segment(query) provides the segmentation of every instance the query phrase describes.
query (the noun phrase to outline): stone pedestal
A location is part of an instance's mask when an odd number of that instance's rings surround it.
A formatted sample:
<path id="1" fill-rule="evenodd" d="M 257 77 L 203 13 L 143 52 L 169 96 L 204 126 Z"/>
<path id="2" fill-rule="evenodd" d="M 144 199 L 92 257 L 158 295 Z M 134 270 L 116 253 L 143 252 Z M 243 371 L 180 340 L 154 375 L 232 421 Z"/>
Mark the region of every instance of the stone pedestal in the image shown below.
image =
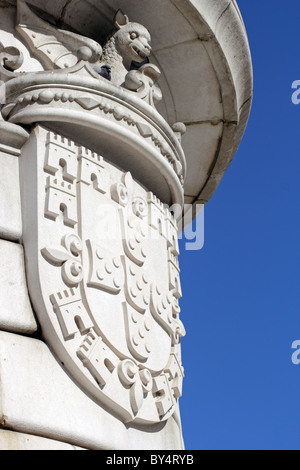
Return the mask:
<path id="1" fill-rule="evenodd" d="M 1 87 L 0 162 L 0 449 L 77 449 L 184 449 L 179 408 L 184 373 L 181 360 L 181 338 L 186 334 L 180 318 L 179 300 L 181 296 L 178 240 L 178 222 L 182 228 L 183 203 L 204 202 L 228 166 L 245 127 L 245 86 L 231 77 L 222 92 L 227 95 L 223 109 L 232 110 L 230 153 L 224 135 L 217 156 L 205 154 L 201 163 L 212 170 L 199 183 L 191 176 L 182 145 L 187 130 L 188 154 L 194 168 L 199 167 L 195 154 L 195 130 L 199 123 L 195 111 L 190 110 L 193 121 L 177 119 L 181 113 L 171 102 L 172 87 L 177 87 L 176 77 L 167 84 L 168 68 L 174 67 L 170 56 L 160 70 L 163 49 L 159 49 L 156 29 L 151 57 L 150 32 L 158 13 L 144 11 L 147 28 L 143 24 L 140 2 L 121 2 L 129 11 L 125 13 L 111 5 L 109 26 L 107 4 L 101 1 L 102 29 L 96 38 L 92 20 L 89 34 L 74 21 L 83 1 L 61 16 L 53 2 L 6 1 L 1 5 L 0 68 Z M 195 31 L 202 25 L 203 34 L 211 29 L 203 18 L 211 12 L 203 1 L 201 21 L 196 22 L 194 2 L 185 2 L 186 8 L 177 19 L 193 17 Z M 162 11 L 175 13 L 174 2 L 163 2 Z M 185 28 L 181 42 L 182 48 L 192 29 Z M 230 92 L 235 80 L 239 83 L 239 96 Z M 249 74 L 249 58 L 244 51 L 245 75 Z M 173 52 L 174 36 L 170 30 L 168 50 Z M 203 145 L 213 148 L 215 135 Z M 186 183 L 192 189 L 190 194 L 183 194 Z M 241 22 L 234 9 L 231 20 Z M 225 133 L 224 116 L 218 125 Z M 245 43 L 245 32 L 239 33 Z M 162 41 L 169 36 L 163 31 Z"/>

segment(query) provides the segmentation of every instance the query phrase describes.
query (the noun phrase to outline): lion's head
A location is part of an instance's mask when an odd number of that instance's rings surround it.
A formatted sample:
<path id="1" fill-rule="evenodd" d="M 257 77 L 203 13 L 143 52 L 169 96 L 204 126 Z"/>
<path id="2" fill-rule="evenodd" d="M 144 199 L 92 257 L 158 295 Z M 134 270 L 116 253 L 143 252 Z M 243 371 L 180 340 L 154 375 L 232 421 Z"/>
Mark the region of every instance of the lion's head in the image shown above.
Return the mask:
<path id="1" fill-rule="evenodd" d="M 149 57 L 152 50 L 150 43 L 151 43 L 151 37 L 149 32 L 143 25 L 134 22 L 130 22 L 128 17 L 119 9 L 114 18 L 114 24 L 115 30 L 110 36 L 103 48 L 103 53 L 101 65 L 106 64 L 110 66 L 112 70 L 112 82 L 120 86 L 124 82 L 125 78 L 133 63 L 137 64 L 141 64 L 149 62 Z"/>
<path id="2" fill-rule="evenodd" d="M 151 38 L 149 33 L 146 28 L 141 25 L 137 23 L 129 23 L 121 28 L 115 35 L 116 46 L 119 51 L 124 59 L 131 62 L 134 61 L 140 63 L 145 61 L 145 59 L 149 57 L 151 52 L 151 48 L 150 44 Z"/>
<path id="3" fill-rule="evenodd" d="M 144 62 L 150 55 L 151 51 L 151 37 L 149 31 L 142 25 L 138 23 L 130 22 L 128 16 L 123 14 L 121 10 L 119 10 L 116 15 L 114 20 L 114 24 L 117 30 L 118 31 L 114 34 L 115 44 L 125 63 L 129 64 L 133 61 L 140 63 Z"/>

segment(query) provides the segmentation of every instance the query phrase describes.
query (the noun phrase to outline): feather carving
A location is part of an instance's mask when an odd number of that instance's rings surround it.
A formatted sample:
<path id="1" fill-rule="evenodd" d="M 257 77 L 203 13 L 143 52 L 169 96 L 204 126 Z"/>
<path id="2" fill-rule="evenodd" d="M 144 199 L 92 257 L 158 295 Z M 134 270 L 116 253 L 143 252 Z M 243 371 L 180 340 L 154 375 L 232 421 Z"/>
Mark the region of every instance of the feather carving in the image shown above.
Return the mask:
<path id="1" fill-rule="evenodd" d="M 102 47 L 95 41 L 75 33 L 58 29 L 44 21 L 32 12 L 24 0 L 18 0 L 18 9 L 17 24 L 16 28 L 23 38 L 29 47 L 32 53 L 39 59 L 46 70 L 61 69 L 72 67 L 80 60 L 96 63 L 102 55 Z"/>

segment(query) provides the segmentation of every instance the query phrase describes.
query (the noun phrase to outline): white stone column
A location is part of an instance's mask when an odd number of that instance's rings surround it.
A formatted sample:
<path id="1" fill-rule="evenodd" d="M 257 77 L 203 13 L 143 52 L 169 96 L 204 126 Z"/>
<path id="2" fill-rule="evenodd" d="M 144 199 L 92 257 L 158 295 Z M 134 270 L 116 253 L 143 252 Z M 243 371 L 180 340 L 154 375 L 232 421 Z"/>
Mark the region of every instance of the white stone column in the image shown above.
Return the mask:
<path id="1" fill-rule="evenodd" d="M 181 116 L 170 104 L 171 89 L 177 80 L 166 87 L 166 71 L 160 72 L 156 40 L 151 44 L 151 24 L 155 24 L 155 10 L 144 17 L 148 27 L 142 26 L 140 7 L 133 1 L 127 6 L 130 13 L 115 9 L 109 26 L 106 3 L 98 2 L 103 29 L 112 34 L 99 40 L 70 22 L 71 16 L 62 17 L 45 1 L 27 2 L 20 0 L 1 6 L 0 66 L 1 91 L 0 149 L 0 302 L 0 449 L 184 449 L 179 408 L 184 373 L 181 358 L 181 339 L 186 333 L 180 318 L 179 300 L 181 296 L 177 221 L 181 219 L 184 202 L 204 201 L 219 178 L 214 171 L 198 185 L 188 173 L 182 137 L 187 130 L 189 144 L 195 139 L 189 130 L 199 122 L 177 119 L 167 120 L 167 115 Z M 231 139 L 239 140 L 246 122 L 235 121 L 232 113 Z M 232 156 L 224 149 L 217 175 L 223 174 Z M 194 8 L 191 1 L 183 17 L 194 16 Z M 195 195 L 183 195 L 186 183 Z M 55 21 L 65 22 L 65 30 L 54 26 Z M 167 6 L 177 14 L 172 1 Z M 165 66 L 173 67 L 170 57 Z"/>

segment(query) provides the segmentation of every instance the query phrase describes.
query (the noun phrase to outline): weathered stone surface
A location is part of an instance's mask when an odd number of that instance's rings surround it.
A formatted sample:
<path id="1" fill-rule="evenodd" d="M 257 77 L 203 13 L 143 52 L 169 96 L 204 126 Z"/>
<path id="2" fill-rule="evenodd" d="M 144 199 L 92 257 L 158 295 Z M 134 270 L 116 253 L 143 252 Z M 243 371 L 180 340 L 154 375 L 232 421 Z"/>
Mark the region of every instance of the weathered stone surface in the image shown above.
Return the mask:
<path id="1" fill-rule="evenodd" d="M 0 202 L 0 237 L 5 239 L 18 240 L 21 236 L 22 232 L 21 211 L 19 177 L 18 158 L 10 154 L 6 153 L 0 151 Z"/>
<path id="2" fill-rule="evenodd" d="M 0 430 L 0 451 L 13 451 L 17 450 L 28 451 L 37 450 L 41 451 L 50 450 L 61 450 L 65 451 L 78 450 L 84 450 L 84 449 L 68 444 L 62 442 L 36 436 L 4 430 Z"/>
<path id="3" fill-rule="evenodd" d="M 33 334 L 37 329 L 37 325 L 32 310 L 29 299 L 25 274 L 25 268 L 23 248 L 21 245 L 3 240 L 0 240 L 0 329 L 23 334 Z"/>
<path id="4" fill-rule="evenodd" d="M 0 422 L 9 429 L 17 432 L 26 433 L 62 441 L 78 446 L 91 449 L 117 449 L 122 450 L 137 449 L 181 449 L 183 445 L 177 414 L 167 422 L 148 427 L 126 426 L 98 405 L 86 395 L 80 389 L 67 375 L 62 365 L 57 362 L 45 344 L 37 340 L 8 333 L 0 332 L 0 379 L 1 383 L 0 402 Z"/>

